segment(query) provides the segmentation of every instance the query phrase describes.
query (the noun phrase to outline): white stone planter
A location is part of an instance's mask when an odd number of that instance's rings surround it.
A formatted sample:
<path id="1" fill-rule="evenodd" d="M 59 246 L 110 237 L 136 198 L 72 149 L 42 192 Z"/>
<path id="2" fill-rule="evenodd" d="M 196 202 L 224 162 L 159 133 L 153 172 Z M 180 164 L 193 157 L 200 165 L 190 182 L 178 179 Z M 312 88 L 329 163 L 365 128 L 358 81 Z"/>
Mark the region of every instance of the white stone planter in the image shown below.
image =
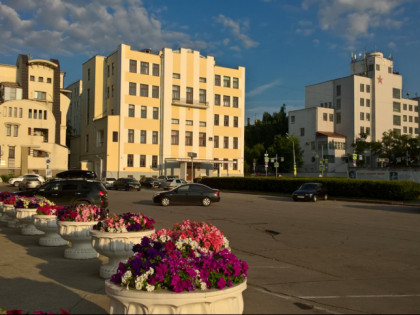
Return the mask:
<path id="1" fill-rule="evenodd" d="M 32 209 L 28 208 L 16 208 L 16 217 L 19 221 L 21 225 L 21 234 L 24 235 L 42 235 L 45 233 L 35 228 L 33 221 L 33 215 L 36 214 L 37 209 L 36 208 Z"/>
<path id="2" fill-rule="evenodd" d="M 105 282 L 105 292 L 110 298 L 109 314 L 242 314 L 244 306 L 242 293 L 247 287 L 246 281 L 238 285 L 220 290 L 214 289 L 204 291 L 184 292 L 178 293 L 159 290 L 152 292 L 140 291 L 133 289 L 128 290 L 124 287 L 116 285 L 107 280 Z"/>
<path id="3" fill-rule="evenodd" d="M 44 246 L 63 246 L 67 245 L 68 241 L 64 240 L 58 233 L 59 229 L 57 223 L 57 215 L 43 215 L 35 214 L 33 217 L 35 227 L 46 234 L 39 238 L 39 245 Z"/>
<path id="4" fill-rule="evenodd" d="M 4 212 L 7 216 L 8 217 L 7 222 L 8 223 L 7 226 L 11 228 L 15 228 L 18 227 L 19 223 L 17 219 L 16 218 L 16 211 L 14 205 L 10 204 L 4 204 L 3 209 Z"/>
<path id="5" fill-rule="evenodd" d="M 65 240 L 69 241 L 68 248 L 65 249 L 64 253 L 64 257 L 70 259 L 88 259 L 97 258 L 98 254 L 92 246 L 91 237 L 89 232 L 92 228 L 92 226 L 98 223 L 97 221 L 87 222 L 60 221 L 57 221 L 59 228 L 59 235 Z"/>
<path id="6" fill-rule="evenodd" d="M 2 202 L 0 202 L 0 214 L 1 214 L 0 218 L 0 222 L 2 222 L 7 223 L 10 219 L 5 212 L 4 207 L 4 203 Z"/>
<path id="7" fill-rule="evenodd" d="M 106 232 L 102 232 L 95 230 L 91 230 L 90 233 L 92 237 L 92 245 L 98 253 L 109 258 L 109 263 L 100 265 L 99 276 L 105 279 L 109 279 L 112 275 L 116 273 L 120 262 L 124 262 L 128 260 L 128 258 L 134 254 L 132 248 L 135 244 L 139 244 L 142 238 L 150 235 L 156 231 L 152 230 L 137 232 L 126 232 L 120 233 Z"/>

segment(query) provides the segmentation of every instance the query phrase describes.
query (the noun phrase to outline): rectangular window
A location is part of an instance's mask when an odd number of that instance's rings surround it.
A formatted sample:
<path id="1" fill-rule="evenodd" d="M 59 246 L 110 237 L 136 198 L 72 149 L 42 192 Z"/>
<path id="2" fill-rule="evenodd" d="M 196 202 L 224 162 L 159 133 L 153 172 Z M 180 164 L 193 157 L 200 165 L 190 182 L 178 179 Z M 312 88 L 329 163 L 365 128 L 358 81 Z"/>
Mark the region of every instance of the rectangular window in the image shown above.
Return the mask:
<path id="1" fill-rule="evenodd" d="M 43 82 L 43 77 L 39 77 L 38 80 L 38 82 Z"/>
<path id="2" fill-rule="evenodd" d="M 234 137 L 233 140 L 233 149 L 238 149 L 238 137 Z"/>
<path id="3" fill-rule="evenodd" d="M 149 73 L 149 63 L 147 62 L 141 62 L 140 66 L 141 64 L 140 72 L 141 74 L 145 74 L 148 75 Z"/>
<path id="4" fill-rule="evenodd" d="M 193 104 L 193 88 L 189 87 L 187 87 L 186 90 L 186 103 L 191 104 Z"/>
<path id="5" fill-rule="evenodd" d="M 188 146 L 192 146 L 193 144 L 193 132 L 191 131 L 186 131 L 185 134 L 185 145 Z"/>
<path id="6" fill-rule="evenodd" d="M 362 82 L 360 85 L 360 92 L 364 92 L 365 89 L 364 88 L 365 86 Z"/>
<path id="7" fill-rule="evenodd" d="M 44 110 L 44 120 L 48 119 L 47 118 L 47 110 Z"/>
<path id="8" fill-rule="evenodd" d="M 334 121 L 334 115 L 333 114 L 329 114 L 329 121 L 332 122 Z"/>
<path id="9" fill-rule="evenodd" d="M 234 88 L 238 89 L 239 87 L 239 79 L 234 77 L 233 80 L 233 88 Z"/>
<path id="10" fill-rule="evenodd" d="M 136 83 L 130 82 L 129 85 L 129 95 L 136 95 Z"/>
<path id="11" fill-rule="evenodd" d="M 153 64 L 152 68 L 153 76 L 159 76 L 160 68 L 159 70 L 160 66 L 159 64 Z"/>
<path id="12" fill-rule="evenodd" d="M 135 105 L 131 104 L 129 104 L 128 116 L 131 117 L 135 117 Z"/>
<path id="13" fill-rule="evenodd" d="M 305 136 L 305 129 L 304 128 L 300 128 L 300 136 Z"/>
<path id="14" fill-rule="evenodd" d="M 227 164 L 228 160 L 229 159 L 225 158 L 222 160 L 224 161 L 223 166 L 223 170 L 228 170 L 228 162 Z"/>
<path id="15" fill-rule="evenodd" d="M 226 87 L 230 87 L 231 85 L 230 80 L 231 82 L 231 78 L 228 76 L 224 76 L 223 79 L 223 86 Z"/>
<path id="16" fill-rule="evenodd" d="M 113 142 L 118 142 L 118 132 L 117 131 L 113 131 L 112 136 Z"/>
<path id="17" fill-rule="evenodd" d="M 229 116 L 228 115 L 224 115 L 224 126 L 229 126 Z"/>
<path id="18" fill-rule="evenodd" d="M 31 135 L 31 128 L 28 128 L 28 135 Z"/>
<path id="19" fill-rule="evenodd" d="M 239 98 L 237 97 L 233 97 L 233 101 L 232 104 L 233 102 L 233 107 L 236 108 L 238 108 L 239 102 Z"/>
<path id="20" fill-rule="evenodd" d="M 376 70 L 379 71 L 380 71 L 380 65 L 378 64 L 374 65 L 376 66 Z"/>
<path id="21" fill-rule="evenodd" d="M 413 116 L 409 116 L 409 122 L 413 122 Z"/>
<path id="22" fill-rule="evenodd" d="M 19 108 L 19 118 L 22 118 L 23 116 L 23 109 L 21 108 Z"/>
<path id="23" fill-rule="evenodd" d="M 35 99 L 40 100 L 46 100 L 46 92 L 36 91 L 34 92 L 35 98 Z"/>
<path id="24" fill-rule="evenodd" d="M 15 157 L 15 146 L 9 146 L 9 159 L 14 159 Z"/>
<path id="25" fill-rule="evenodd" d="M 146 155 L 140 155 L 140 167 L 145 167 L 146 165 Z"/>
<path id="26" fill-rule="evenodd" d="M 11 124 L 6 124 L 6 134 L 7 136 L 11 136 Z"/>
<path id="27" fill-rule="evenodd" d="M 128 142 L 130 143 L 134 143 L 134 129 L 128 129 Z"/>
<path id="28" fill-rule="evenodd" d="M 413 105 L 409 105 L 409 111 L 413 111 Z"/>
<path id="29" fill-rule="evenodd" d="M 366 85 L 366 92 L 369 93 L 370 93 L 370 85 Z"/>
<path id="30" fill-rule="evenodd" d="M 327 113 L 323 113 L 323 121 L 327 121 L 328 119 L 328 114 Z"/>
<path id="31" fill-rule="evenodd" d="M 134 159 L 133 154 L 128 154 L 127 157 L 127 167 L 133 167 L 134 161 Z"/>
<path id="32" fill-rule="evenodd" d="M 407 108 L 407 104 L 403 104 L 403 110 L 405 110 L 406 112 Z"/>
<path id="33" fill-rule="evenodd" d="M 226 107 L 230 107 L 230 96 L 224 95 L 223 98 L 223 105 Z"/>
<path id="34" fill-rule="evenodd" d="M 371 105 L 371 100 L 370 99 L 366 99 L 366 107 L 370 107 Z"/>
<path id="35" fill-rule="evenodd" d="M 407 115 L 403 115 L 403 122 L 407 122 Z"/>
<path id="36" fill-rule="evenodd" d="M 14 107 L 13 109 L 14 117 L 17 117 L 17 107 Z"/>
<path id="37" fill-rule="evenodd" d="M 336 99 L 336 109 L 341 109 L 341 99 Z"/>
<path id="38" fill-rule="evenodd" d="M 214 100 L 215 105 L 220 106 L 221 99 L 221 95 L 219 94 L 215 94 L 215 102 Z"/>
<path id="39" fill-rule="evenodd" d="M 135 73 L 137 72 L 137 61 L 135 60 L 130 60 L 129 69 L 130 72 Z"/>
<path id="40" fill-rule="evenodd" d="M 171 122 L 173 124 L 179 124 L 179 119 L 172 119 Z"/>
<path id="41" fill-rule="evenodd" d="M 171 145 L 179 145 L 179 131 L 177 130 L 172 130 L 171 133 Z"/>
<path id="42" fill-rule="evenodd" d="M 337 112 L 336 115 L 336 122 L 337 124 L 341 124 L 341 112 Z"/>
<path id="43" fill-rule="evenodd" d="M 206 83 L 206 78 L 204 77 L 199 77 L 199 82 Z"/>
<path id="44" fill-rule="evenodd" d="M 370 135 L 370 127 L 366 127 L 366 134 L 369 135 Z"/>
<path id="45" fill-rule="evenodd" d="M 205 147 L 206 145 L 206 133 L 200 132 L 199 135 L 199 146 L 201 147 Z"/>
<path id="46" fill-rule="evenodd" d="M 140 84 L 140 96 L 147 97 L 148 97 L 148 92 L 149 86 L 145 84 Z"/>
<path id="47" fill-rule="evenodd" d="M 399 112 L 397 113 L 401 112 L 401 103 L 397 102 L 393 102 L 393 112 Z"/>
<path id="48" fill-rule="evenodd" d="M 193 121 L 191 120 L 186 120 L 186 125 L 188 126 L 192 126 L 193 125 Z"/>
<path id="49" fill-rule="evenodd" d="M 172 99 L 175 100 L 180 100 L 180 86 L 176 85 L 173 85 L 172 92 Z"/>
<path id="50" fill-rule="evenodd" d="M 206 122 L 204 121 L 200 121 L 199 124 L 200 127 L 206 127 Z"/>
<path id="51" fill-rule="evenodd" d="M 153 107 L 153 119 L 159 119 L 159 108 L 157 107 Z"/>
<path id="52" fill-rule="evenodd" d="M 231 169 L 235 170 L 238 170 L 238 161 L 239 160 L 235 159 L 233 161 L 233 168 Z"/>
<path id="53" fill-rule="evenodd" d="M 225 136 L 223 140 L 224 141 L 223 146 L 223 148 L 228 149 L 229 147 L 229 137 L 227 137 Z"/>
<path id="54" fill-rule="evenodd" d="M 33 118 L 36 119 L 37 119 L 37 110 L 34 110 L 34 113 Z"/>
<path id="55" fill-rule="evenodd" d="M 295 116 L 290 116 L 290 120 L 291 124 L 294 124 L 295 122 Z"/>
<path id="56" fill-rule="evenodd" d="M 360 129 L 360 134 L 364 134 L 364 130 L 365 132 L 364 127 L 365 126 L 361 126 Z"/>
<path id="57" fill-rule="evenodd" d="M 157 155 L 153 155 L 152 158 L 152 168 L 157 168 L 158 164 L 158 157 Z"/>
<path id="58" fill-rule="evenodd" d="M 206 102 L 206 90 L 204 89 L 200 89 L 199 92 L 199 99 L 200 103 L 205 104 Z"/>
<path id="59" fill-rule="evenodd" d="M 158 131 L 153 131 L 152 134 L 152 144 L 158 144 Z"/>
<path id="60" fill-rule="evenodd" d="M 401 124 L 401 116 L 397 115 L 393 115 L 393 125 L 398 126 L 402 125 Z"/>
<path id="61" fill-rule="evenodd" d="M 219 75 L 215 75 L 215 86 L 221 86 L 221 76 Z"/>
<path id="62" fill-rule="evenodd" d="M 142 118 L 147 118 L 147 106 L 142 105 L 141 107 L 141 111 L 140 116 Z"/>
<path id="63" fill-rule="evenodd" d="M 214 117 L 214 124 L 215 126 L 219 126 L 219 114 L 215 114 Z"/>
<path id="64" fill-rule="evenodd" d="M 369 121 L 370 121 L 370 113 L 366 113 L 366 120 Z"/>
<path id="65" fill-rule="evenodd" d="M 411 127 L 409 127 L 409 133 L 412 134 L 413 132 L 413 128 Z"/>
<path id="66" fill-rule="evenodd" d="M 219 136 L 214 136 L 214 148 L 219 148 Z"/>
<path id="67" fill-rule="evenodd" d="M 393 98 L 400 99 L 401 97 L 401 90 L 396 88 L 393 88 Z"/>
<path id="68" fill-rule="evenodd" d="M 152 86 L 152 98 L 159 98 L 159 86 Z"/>
<path id="69" fill-rule="evenodd" d="M 364 120 L 364 112 L 360 112 L 360 120 Z"/>
<path id="70" fill-rule="evenodd" d="M 238 127 L 238 118 L 239 117 L 235 116 L 233 118 L 233 125 L 234 127 Z"/>
<path id="71" fill-rule="evenodd" d="M 364 98 L 360 98 L 360 106 L 364 106 L 365 105 Z"/>
<path id="72" fill-rule="evenodd" d="M 31 75 L 30 77 L 30 81 L 35 81 L 35 76 Z"/>
<path id="73" fill-rule="evenodd" d="M 178 73 L 173 73 L 173 78 L 178 79 L 180 79 L 180 74 Z"/>
<path id="74" fill-rule="evenodd" d="M 39 110 L 38 119 L 42 119 L 42 117 L 43 111 L 41 110 Z"/>
<path id="75" fill-rule="evenodd" d="M 336 96 L 341 96 L 341 85 L 337 85 L 336 88 Z"/>
<path id="76" fill-rule="evenodd" d="M 146 142 L 147 137 L 147 133 L 146 130 L 141 130 L 140 133 L 140 143 L 145 144 Z"/>

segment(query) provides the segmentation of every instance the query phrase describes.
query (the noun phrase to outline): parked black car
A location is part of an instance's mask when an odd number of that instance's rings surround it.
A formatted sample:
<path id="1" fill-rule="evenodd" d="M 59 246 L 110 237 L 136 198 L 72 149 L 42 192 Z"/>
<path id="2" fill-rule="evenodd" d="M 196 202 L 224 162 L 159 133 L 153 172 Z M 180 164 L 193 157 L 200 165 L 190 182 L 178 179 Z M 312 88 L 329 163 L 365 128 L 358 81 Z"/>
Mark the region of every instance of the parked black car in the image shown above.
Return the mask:
<path id="1" fill-rule="evenodd" d="M 57 178 L 61 178 L 65 179 L 65 178 L 69 179 L 71 178 L 76 179 L 74 178 L 91 179 L 95 179 L 97 178 L 97 174 L 93 171 L 87 170 L 77 170 L 71 169 L 73 170 L 69 170 L 58 173 L 56 175 Z"/>
<path id="2" fill-rule="evenodd" d="M 155 188 L 161 187 L 160 186 L 160 182 L 156 179 L 152 177 L 143 177 L 140 181 L 142 187 Z"/>
<path id="3" fill-rule="evenodd" d="M 113 189 L 117 190 L 121 190 L 122 189 L 127 191 L 131 190 L 135 190 L 140 191 L 141 189 L 141 184 L 137 179 L 133 178 L 120 178 L 113 182 Z"/>
<path id="4" fill-rule="evenodd" d="M 209 206 L 213 202 L 220 202 L 220 193 L 218 189 L 214 189 L 202 184 L 192 183 L 188 184 L 182 185 L 169 191 L 158 193 L 153 196 L 153 203 L 159 203 L 163 206 L 167 206 L 171 204 L 200 204 L 204 206 Z"/>
<path id="5" fill-rule="evenodd" d="M 298 190 L 297 190 L 292 193 L 292 197 L 294 201 L 299 201 L 299 200 L 316 202 L 318 199 L 322 199 L 327 200 L 328 196 L 327 192 L 322 183 L 305 183 L 300 186 Z"/>
<path id="6" fill-rule="evenodd" d="M 62 206 L 73 205 L 90 204 L 99 206 L 104 208 L 108 207 L 108 192 L 101 182 L 92 180 L 74 179 L 53 179 L 37 188 L 18 192 L 15 193 L 16 195 L 31 196 L 39 195 L 44 197 L 58 205 L 64 205 Z"/>

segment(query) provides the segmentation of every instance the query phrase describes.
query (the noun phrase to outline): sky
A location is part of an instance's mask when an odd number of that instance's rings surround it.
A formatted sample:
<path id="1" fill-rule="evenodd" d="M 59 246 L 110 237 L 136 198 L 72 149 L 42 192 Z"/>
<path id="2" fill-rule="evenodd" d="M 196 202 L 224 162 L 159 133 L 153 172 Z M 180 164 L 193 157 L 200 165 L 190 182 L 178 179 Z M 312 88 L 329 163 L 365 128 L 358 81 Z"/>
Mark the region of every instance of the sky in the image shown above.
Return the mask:
<path id="1" fill-rule="evenodd" d="M 154 53 L 165 47 L 176 49 L 181 47 L 197 50 L 204 56 L 214 56 L 217 65 L 235 68 L 241 66 L 246 68 L 246 87 L 245 116 L 251 120 L 260 119 L 264 112 L 272 113 L 279 112 L 284 103 L 287 111 L 304 108 L 306 86 L 350 75 L 351 56 L 377 51 L 382 52 L 385 57 L 392 56 L 394 60 L 394 69 L 403 76 L 403 94 L 420 95 L 420 1 L 416 0 L 89 0 L 0 0 L 0 64 L 16 64 L 17 54 L 29 54 L 32 58 L 59 59 L 62 72 L 66 72 L 64 87 L 81 79 L 82 64 L 95 55 L 107 56 L 116 50 L 120 43 L 130 45 L 132 49 L 141 50 L 150 47 Z"/>

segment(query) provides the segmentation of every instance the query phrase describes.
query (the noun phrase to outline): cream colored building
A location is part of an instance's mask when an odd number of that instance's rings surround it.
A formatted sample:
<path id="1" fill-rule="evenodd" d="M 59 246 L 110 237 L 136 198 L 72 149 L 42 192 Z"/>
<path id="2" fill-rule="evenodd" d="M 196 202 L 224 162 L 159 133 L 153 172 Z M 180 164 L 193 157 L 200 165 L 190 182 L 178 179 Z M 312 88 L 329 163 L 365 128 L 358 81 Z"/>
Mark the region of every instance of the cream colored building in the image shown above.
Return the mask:
<path id="1" fill-rule="evenodd" d="M 83 64 L 81 103 L 81 126 L 80 137 L 74 140 L 76 148 L 71 145 L 71 161 L 79 160 L 79 165 L 71 166 L 94 170 L 102 177 L 124 177 L 131 176 L 138 179 L 143 176 L 173 175 L 189 180 L 193 177 L 206 176 L 243 176 L 245 92 L 245 71 L 244 67 L 232 68 L 217 66 L 213 56 L 203 56 L 197 51 L 182 48 L 178 50 L 165 48 L 161 51 L 154 53 L 147 49 L 142 51 L 134 50 L 129 46 L 121 44 L 116 51 L 107 57 L 95 56 Z M 69 117 L 71 125 L 75 125 Z M 79 157 L 74 158 L 73 153 Z"/>
<path id="2" fill-rule="evenodd" d="M 320 159 L 328 159 L 328 172 L 346 172 L 348 164 L 346 159 L 347 155 L 353 153 L 352 143 L 363 133 L 369 134 L 367 141 L 380 141 L 384 132 L 394 130 L 401 134 L 419 136 L 419 124 L 418 99 L 404 97 L 402 91 L 402 76 L 394 70 L 393 58 L 385 58 L 381 52 L 372 52 L 359 57 L 353 56 L 350 65 L 350 76 L 305 87 L 305 109 L 289 112 L 289 133 L 300 139 L 300 145 L 304 152 L 304 165 L 299 172 L 318 172 Z M 361 159 L 366 159 L 367 165 L 376 166 L 376 159 L 370 156 L 370 152 L 365 152 Z"/>
<path id="3" fill-rule="evenodd" d="M 32 172 L 49 177 L 60 171 L 68 169 L 68 149 L 66 145 L 66 117 L 70 99 L 66 96 L 68 92 L 63 87 L 65 73 L 61 71 L 58 60 L 50 60 L 32 59 L 26 55 L 18 55 L 16 66 L 0 64 L 0 174 L 9 174 L 18 175 Z"/>

